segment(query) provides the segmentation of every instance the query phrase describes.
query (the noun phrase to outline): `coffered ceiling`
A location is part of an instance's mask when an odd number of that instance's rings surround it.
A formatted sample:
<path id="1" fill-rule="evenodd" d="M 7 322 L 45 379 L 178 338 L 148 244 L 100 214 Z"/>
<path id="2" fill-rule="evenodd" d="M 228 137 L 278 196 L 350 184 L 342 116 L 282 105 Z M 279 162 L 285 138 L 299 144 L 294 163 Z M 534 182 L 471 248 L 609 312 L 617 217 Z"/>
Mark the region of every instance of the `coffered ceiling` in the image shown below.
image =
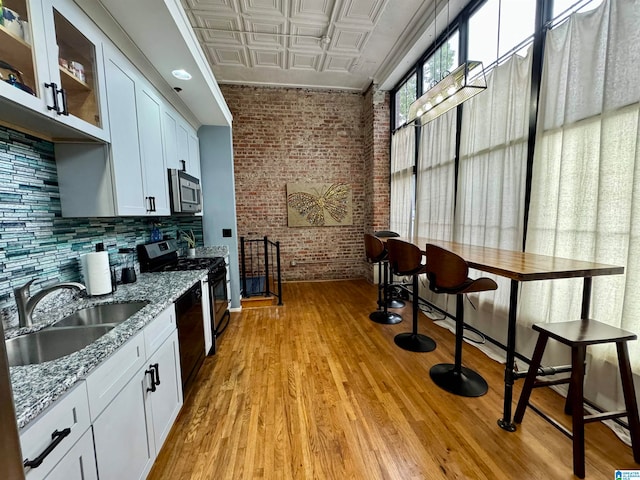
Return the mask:
<path id="1" fill-rule="evenodd" d="M 244 84 L 341 89 L 363 91 L 373 82 L 389 89 L 433 40 L 436 29 L 433 23 L 435 9 L 438 13 L 436 24 L 441 31 L 445 26 L 447 18 L 453 18 L 467 0 L 439 1 L 436 9 L 433 0 L 182 0 L 187 16 L 218 83 Z"/>

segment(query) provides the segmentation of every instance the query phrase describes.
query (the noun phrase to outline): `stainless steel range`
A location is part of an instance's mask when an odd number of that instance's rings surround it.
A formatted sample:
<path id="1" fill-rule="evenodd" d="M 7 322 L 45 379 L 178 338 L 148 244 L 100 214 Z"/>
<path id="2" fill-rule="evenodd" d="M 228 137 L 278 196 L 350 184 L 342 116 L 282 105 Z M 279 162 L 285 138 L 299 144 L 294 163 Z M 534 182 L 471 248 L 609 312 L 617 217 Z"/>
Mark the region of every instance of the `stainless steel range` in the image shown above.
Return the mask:
<path id="1" fill-rule="evenodd" d="M 177 271 L 203 269 L 208 271 L 208 287 L 210 294 L 210 310 L 212 341 L 212 346 L 208 354 L 216 354 L 220 337 L 228 325 L 230 317 L 228 309 L 228 300 L 226 284 L 226 267 L 223 257 L 210 257 L 182 258 L 178 257 L 178 246 L 176 240 L 159 241 L 137 246 L 138 256 L 141 272 Z M 185 325 L 181 327 L 182 319 L 178 318 L 178 331 L 180 343 L 181 367 L 184 354 L 187 369 L 194 360 L 190 359 L 199 351 L 203 352 L 201 361 L 204 355 L 204 329 L 195 334 L 194 329 L 200 328 L 192 322 L 186 321 Z M 181 306 L 180 300 L 176 304 L 179 318 Z M 187 371 L 187 375 L 191 372 Z"/>

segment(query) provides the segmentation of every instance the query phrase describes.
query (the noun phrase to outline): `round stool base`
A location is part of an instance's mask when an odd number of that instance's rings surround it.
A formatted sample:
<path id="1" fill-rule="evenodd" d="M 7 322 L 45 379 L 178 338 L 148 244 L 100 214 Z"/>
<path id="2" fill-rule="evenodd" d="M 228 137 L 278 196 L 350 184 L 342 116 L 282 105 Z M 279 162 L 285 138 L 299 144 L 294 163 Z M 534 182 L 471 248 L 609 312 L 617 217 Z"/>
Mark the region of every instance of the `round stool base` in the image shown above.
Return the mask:
<path id="1" fill-rule="evenodd" d="M 397 309 L 405 307 L 405 302 L 401 300 L 393 299 L 392 299 L 387 302 L 387 307 Z"/>
<path id="2" fill-rule="evenodd" d="M 441 388 L 449 392 L 460 396 L 469 397 L 478 397 L 484 395 L 488 390 L 488 385 L 484 378 L 474 371 L 466 367 L 462 367 L 460 372 L 456 371 L 454 364 L 439 364 L 434 366 L 430 370 L 430 375 L 433 381 Z"/>
<path id="3" fill-rule="evenodd" d="M 373 321 L 380 324 L 396 324 L 402 322 L 402 317 L 397 314 L 389 312 L 385 313 L 384 311 L 375 311 L 370 314 L 369 318 Z"/>
<path id="4" fill-rule="evenodd" d="M 429 337 L 421 334 L 407 333 L 400 333 L 393 338 L 396 345 L 403 349 L 414 352 L 428 352 L 433 351 L 436 347 L 435 341 Z"/>

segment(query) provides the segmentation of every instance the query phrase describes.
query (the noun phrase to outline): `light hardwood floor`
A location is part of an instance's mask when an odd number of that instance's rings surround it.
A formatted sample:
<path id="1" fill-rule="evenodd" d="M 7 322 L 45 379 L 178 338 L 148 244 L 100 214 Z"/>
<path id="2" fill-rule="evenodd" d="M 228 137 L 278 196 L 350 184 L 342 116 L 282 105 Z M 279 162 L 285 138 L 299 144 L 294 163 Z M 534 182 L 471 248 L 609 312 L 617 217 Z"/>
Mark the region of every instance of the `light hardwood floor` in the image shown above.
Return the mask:
<path id="1" fill-rule="evenodd" d="M 245 310 L 232 316 L 232 323 L 222 337 L 218 355 L 207 358 L 150 475 L 150 479 L 507 479 L 571 479 L 572 475 L 572 442 L 530 410 L 515 433 L 504 432 L 495 424 L 502 411 L 503 367 L 465 343 L 463 358 L 464 364 L 482 373 L 489 383 L 489 393 L 479 398 L 459 398 L 436 387 L 429 378 L 430 366 L 453 359 L 453 335 L 422 316 L 419 329 L 437 340 L 437 349 L 427 354 L 402 351 L 392 342 L 395 334 L 411 329 L 410 307 L 403 309 L 404 322 L 389 327 L 371 322 L 367 316 L 375 308 L 376 288 L 363 280 L 312 283 L 288 283 L 284 285 L 285 306 Z M 640 469 L 633 461 L 631 450 L 601 423 L 586 426 L 586 473 L 588 479 L 613 479 L 615 469 Z M 548 389 L 536 389 L 531 400 L 562 417 L 562 398 Z M 514 409 L 523 382 L 516 383 Z"/>

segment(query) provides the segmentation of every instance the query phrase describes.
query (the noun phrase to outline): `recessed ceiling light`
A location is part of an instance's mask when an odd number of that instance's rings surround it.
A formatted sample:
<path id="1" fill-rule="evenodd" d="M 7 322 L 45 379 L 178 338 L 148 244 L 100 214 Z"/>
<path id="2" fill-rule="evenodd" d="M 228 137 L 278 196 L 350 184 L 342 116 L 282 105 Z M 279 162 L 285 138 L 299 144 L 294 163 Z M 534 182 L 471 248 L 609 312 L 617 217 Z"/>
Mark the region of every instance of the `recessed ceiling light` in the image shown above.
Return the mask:
<path id="1" fill-rule="evenodd" d="M 176 78 L 182 80 L 189 80 L 193 77 L 190 73 L 183 69 L 172 70 L 172 75 Z"/>

